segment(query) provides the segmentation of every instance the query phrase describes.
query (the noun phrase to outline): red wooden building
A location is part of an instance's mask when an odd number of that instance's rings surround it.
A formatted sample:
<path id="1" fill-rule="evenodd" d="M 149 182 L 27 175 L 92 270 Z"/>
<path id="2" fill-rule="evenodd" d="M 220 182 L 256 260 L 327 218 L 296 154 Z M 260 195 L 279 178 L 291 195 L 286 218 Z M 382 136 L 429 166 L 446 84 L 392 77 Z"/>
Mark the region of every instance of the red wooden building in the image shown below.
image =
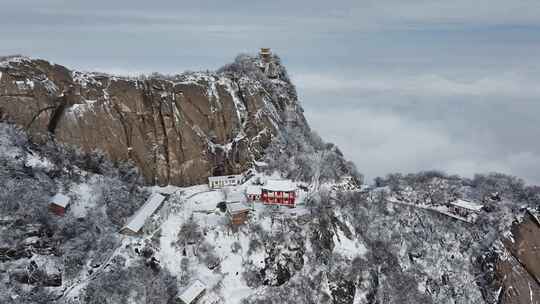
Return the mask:
<path id="1" fill-rule="evenodd" d="M 49 200 L 49 211 L 59 216 L 63 216 L 70 203 L 70 198 L 67 196 L 59 193 L 55 195 Z"/>
<path id="2" fill-rule="evenodd" d="M 264 204 L 271 205 L 279 205 L 284 206 L 295 207 L 296 199 L 296 188 L 294 184 L 289 180 L 269 180 L 265 185 L 261 187 L 261 200 Z"/>

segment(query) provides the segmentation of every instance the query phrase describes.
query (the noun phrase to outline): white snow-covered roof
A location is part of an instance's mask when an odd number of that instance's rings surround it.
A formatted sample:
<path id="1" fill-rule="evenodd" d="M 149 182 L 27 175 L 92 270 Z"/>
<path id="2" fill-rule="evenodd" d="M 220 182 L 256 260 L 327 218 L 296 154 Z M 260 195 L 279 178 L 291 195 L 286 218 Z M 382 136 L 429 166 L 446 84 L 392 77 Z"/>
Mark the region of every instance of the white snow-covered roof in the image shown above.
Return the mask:
<path id="1" fill-rule="evenodd" d="M 136 233 L 140 231 L 144 224 L 147 219 L 157 210 L 165 198 L 164 196 L 158 193 L 153 193 L 145 203 L 130 219 L 127 225 L 121 229 L 128 229 Z"/>
<path id="2" fill-rule="evenodd" d="M 348 181 L 353 179 L 354 178 L 350 175 L 344 175 L 340 177 L 341 180 L 345 180 Z"/>
<path id="3" fill-rule="evenodd" d="M 196 280 L 191 284 L 180 294 L 179 299 L 183 302 L 187 304 L 191 304 L 201 293 L 205 291 L 206 287 L 205 284 L 198 280 Z"/>
<path id="4" fill-rule="evenodd" d="M 228 212 L 232 214 L 244 212 L 248 211 L 251 209 L 245 204 L 240 202 L 237 202 L 233 203 L 227 203 L 227 208 Z"/>
<path id="5" fill-rule="evenodd" d="M 296 190 L 296 186 L 294 184 L 291 180 L 268 180 L 267 183 L 261 188 L 271 191 L 282 191 L 287 192 Z"/>
<path id="6" fill-rule="evenodd" d="M 242 192 L 236 191 L 226 192 L 226 197 L 225 201 L 228 202 L 239 202 L 243 201 L 245 197 L 244 196 Z"/>
<path id="7" fill-rule="evenodd" d="M 247 194 L 250 195 L 260 195 L 261 193 L 261 186 L 253 185 L 248 185 L 246 191 Z"/>
<path id="8" fill-rule="evenodd" d="M 481 210 L 483 206 L 479 204 L 473 202 L 467 201 L 461 199 L 457 199 L 456 201 L 451 202 L 451 205 L 474 211 L 479 211 Z"/>
<path id="9" fill-rule="evenodd" d="M 259 161 L 255 161 L 254 164 L 259 167 L 267 167 L 268 165 L 268 163 Z"/>
<path id="10" fill-rule="evenodd" d="M 70 201 L 70 198 L 63 194 L 59 193 L 51 197 L 51 198 L 49 202 L 62 207 L 65 208 L 69 205 Z"/>
<path id="11" fill-rule="evenodd" d="M 162 187 L 156 186 L 154 186 L 154 191 L 155 191 L 161 194 L 168 195 L 174 194 L 174 193 L 179 191 L 182 188 L 175 186 L 169 185 L 167 186 Z"/>
<path id="12" fill-rule="evenodd" d="M 240 175 L 228 175 L 224 176 L 212 176 L 208 177 L 208 178 L 210 182 L 215 181 L 227 179 L 241 179 L 242 176 Z"/>

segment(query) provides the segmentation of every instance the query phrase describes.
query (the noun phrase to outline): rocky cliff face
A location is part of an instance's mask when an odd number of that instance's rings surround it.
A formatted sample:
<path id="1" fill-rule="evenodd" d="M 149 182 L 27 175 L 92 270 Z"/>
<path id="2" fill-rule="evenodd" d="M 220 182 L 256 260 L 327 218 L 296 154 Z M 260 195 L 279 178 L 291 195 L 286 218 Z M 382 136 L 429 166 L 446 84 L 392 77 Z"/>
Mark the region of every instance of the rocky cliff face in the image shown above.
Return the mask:
<path id="1" fill-rule="evenodd" d="M 503 248 L 496 266 L 497 274 L 501 283 L 501 291 L 499 295 L 499 303 L 513 303 L 517 304 L 528 303 L 540 303 L 540 223 L 534 214 L 530 212 L 525 215 L 523 222 L 514 224 L 511 232 L 503 241 Z"/>
<path id="2" fill-rule="evenodd" d="M 23 57 L 4 58 L 0 63 L 0 120 L 15 123 L 26 128 L 36 141 L 52 135 L 59 142 L 78 146 L 85 151 L 102 150 L 114 161 L 132 161 L 140 168 L 147 183 L 185 185 L 204 183 L 207 176 L 215 174 L 231 174 L 243 171 L 259 158 L 271 139 L 290 118 L 303 122 L 301 109 L 297 102 L 296 93 L 277 57 L 272 57 L 278 73 L 274 72 L 271 79 L 266 76 L 261 58 L 243 56 L 219 73 L 186 73 L 172 77 L 154 75 L 150 77 L 128 78 L 96 73 L 82 73 L 42 60 L 34 60 Z"/>

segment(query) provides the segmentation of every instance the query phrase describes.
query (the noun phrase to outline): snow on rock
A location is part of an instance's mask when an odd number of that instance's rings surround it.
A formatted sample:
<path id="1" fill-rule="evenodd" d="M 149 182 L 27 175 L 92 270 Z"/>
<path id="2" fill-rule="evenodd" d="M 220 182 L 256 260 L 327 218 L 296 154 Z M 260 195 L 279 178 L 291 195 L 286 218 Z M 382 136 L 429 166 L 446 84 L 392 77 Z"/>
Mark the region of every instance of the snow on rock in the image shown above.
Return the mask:
<path id="1" fill-rule="evenodd" d="M 44 169 L 47 171 L 53 168 L 54 168 L 54 166 L 49 160 L 45 158 L 35 154 L 30 153 L 28 154 L 27 155 L 26 162 L 26 166 L 28 166 L 34 168 L 39 168 Z"/>
<path id="2" fill-rule="evenodd" d="M 28 57 L 18 55 L 14 56 L 0 57 L 0 66 L 1 68 L 10 67 L 12 63 L 13 64 L 19 64 L 27 62 L 29 62 L 31 59 Z"/>
<path id="3" fill-rule="evenodd" d="M 351 260 L 359 256 L 363 256 L 367 253 L 367 249 L 364 244 L 360 243 L 358 240 L 349 238 L 339 229 L 336 234 L 333 235 L 335 246 L 334 251 L 350 259 Z"/>

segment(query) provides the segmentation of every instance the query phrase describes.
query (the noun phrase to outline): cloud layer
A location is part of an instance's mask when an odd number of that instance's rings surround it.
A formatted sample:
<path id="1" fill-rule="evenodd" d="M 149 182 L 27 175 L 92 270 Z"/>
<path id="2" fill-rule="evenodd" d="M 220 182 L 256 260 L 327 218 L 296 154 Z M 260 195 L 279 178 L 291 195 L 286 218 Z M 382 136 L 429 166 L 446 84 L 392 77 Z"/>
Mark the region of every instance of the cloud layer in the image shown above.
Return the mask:
<path id="1" fill-rule="evenodd" d="M 466 96 L 471 98 L 470 102 L 475 102 L 474 97 L 480 97 L 493 96 L 510 98 L 514 97 L 523 98 L 532 98 L 540 96 L 540 88 L 537 81 L 540 79 L 531 79 L 523 75 L 516 74 L 498 75 L 488 75 L 484 78 L 468 80 L 460 80 L 450 79 L 436 74 L 416 75 L 364 75 L 360 78 L 348 78 L 326 74 L 301 74 L 294 77 L 295 83 L 303 89 L 315 92 L 325 93 L 332 92 L 355 92 L 367 94 L 389 94 L 438 97 Z"/>
<path id="2" fill-rule="evenodd" d="M 316 75 L 297 75 L 299 88 L 308 102 L 307 115 L 324 137 L 337 143 L 370 179 L 391 172 L 411 172 L 434 169 L 471 177 L 474 173 L 502 172 L 521 176 L 531 183 L 540 184 L 539 164 L 540 158 L 540 145 L 534 139 L 540 132 L 540 93 L 533 79 L 522 79 L 508 76 L 464 82 L 454 81 L 437 76 L 411 75 L 405 78 L 363 77 L 356 79 L 333 78 L 327 74 L 323 77 Z"/>

